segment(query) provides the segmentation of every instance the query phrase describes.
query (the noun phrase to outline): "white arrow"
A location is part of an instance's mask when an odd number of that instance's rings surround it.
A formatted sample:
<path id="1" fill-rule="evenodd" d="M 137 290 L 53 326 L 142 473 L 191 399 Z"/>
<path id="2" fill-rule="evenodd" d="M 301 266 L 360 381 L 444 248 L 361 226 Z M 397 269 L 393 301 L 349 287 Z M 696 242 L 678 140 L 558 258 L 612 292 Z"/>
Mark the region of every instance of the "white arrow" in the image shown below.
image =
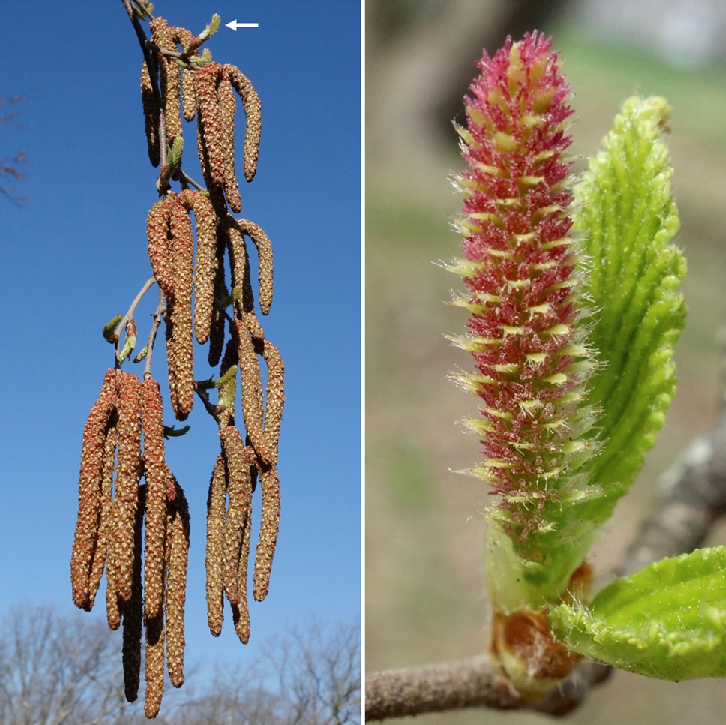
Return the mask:
<path id="1" fill-rule="evenodd" d="M 239 23 L 235 20 L 234 20 L 226 24 L 226 26 L 235 31 L 239 28 L 246 27 L 259 27 L 259 23 Z"/>

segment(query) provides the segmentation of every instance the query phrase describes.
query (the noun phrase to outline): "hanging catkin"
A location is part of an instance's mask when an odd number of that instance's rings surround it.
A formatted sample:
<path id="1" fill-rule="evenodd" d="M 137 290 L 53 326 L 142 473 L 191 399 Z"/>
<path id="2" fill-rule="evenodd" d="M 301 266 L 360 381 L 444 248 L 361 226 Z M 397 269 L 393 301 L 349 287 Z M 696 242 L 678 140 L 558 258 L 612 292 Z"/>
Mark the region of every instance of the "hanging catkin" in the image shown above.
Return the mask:
<path id="1" fill-rule="evenodd" d="M 217 99 L 220 122 L 220 142 L 223 152 L 224 176 L 224 191 L 227 202 L 231 210 L 237 213 L 241 212 L 242 207 L 240 194 L 235 172 L 235 141 L 234 137 L 236 105 L 234 91 L 229 77 L 228 66 L 224 66 L 220 75 L 217 90 Z"/>
<path id="2" fill-rule="evenodd" d="M 163 595 L 164 536 L 166 529 L 167 469 L 165 458 L 163 430 L 163 404 L 158 383 L 152 379 L 147 379 L 142 384 L 144 443 L 144 469 L 147 486 L 144 542 L 145 540 L 144 563 L 144 609 L 146 618 L 155 618 L 160 611 Z"/>
<path id="3" fill-rule="evenodd" d="M 117 429 L 118 415 L 115 409 L 111 412 L 107 425 L 104 446 L 101 491 L 101 507 L 98 539 L 94 550 L 90 573 L 89 586 L 89 609 L 93 606 L 106 562 L 109 546 L 113 544 L 113 520 L 112 516 L 113 498 L 113 477 L 115 469 L 115 461 L 117 441 Z"/>
<path id="4" fill-rule="evenodd" d="M 197 234 L 196 265 L 194 281 L 195 285 L 195 330 L 197 341 L 201 344 L 206 343 L 209 336 L 214 298 L 214 282 L 217 265 L 217 226 L 215 213 L 209 200 L 198 192 L 186 190 L 177 196 L 179 201 L 188 211 L 193 211 L 196 220 Z"/>
<path id="5" fill-rule="evenodd" d="M 228 293 L 225 283 L 225 273 L 224 262 L 226 246 L 226 234 L 221 224 L 217 227 L 216 254 L 216 261 L 213 291 L 213 302 L 210 325 L 208 357 L 209 366 L 214 367 L 219 364 L 224 347 L 225 330 L 226 322 L 224 312 L 221 308 L 221 301 L 227 297 Z"/>
<path id="6" fill-rule="evenodd" d="M 242 102 L 246 118 L 246 128 L 243 154 L 244 158 L 244 174 L 247 181 L 251 182 L 255 176 L 259 153 L 259 146 L 262 122 L 261 117 L 261 106 L 258 94 L 247 77 L 233 65 L 225 65 L 224 68 L 233 86 L 238 93 Z"/>
<path id="7" fill-rule="evenodd" d="M 109 370 L 105 375 L 98 400 L 92 407 L 84 428 L 81 463 L 79 478 L 79 507 L 71 561 L 71 579 L 74 603 L 78 607 L 89 611 L 92 604 L 89 588 L 89 578 L 94 548 L 98 539 L 101 508 L 101 492 L 107 424 L 117 401 L 114 370 Z"/>
<path id="8" fill-rule="evenodd" d="M 156 168 L 160 162 L 159 125 L 160 116 L 158 104 L 154 94 L 149 70 L 145 61 L 142 63 L 141 86 L 142 103 L 145 121 L 145 132 L 147 140 L 148 157 L 151 163 Z"/>
<path id="9" fill-rule="evenodd" d="M 221 123 L 217 95 L 217 82 L 222 70 L 221 66 L 217 63 L 212 62 L 195 72 L 195 86 L 198 109 L 202 122 L 202 142 L 209 166 L 209 172 L 212 183 L 218 186 L 224 186 L 224 150 L 222 146 L 222 138 Z"/>
<path id="10" fill-rule="evenodd" d="M 130 600 L 123 605 L 123 632 L 122 655 L 125 695 L 128 702 L 134 702 L 137 698 L 139 686 L 141 659 L 141 648 L 143 631 L 142 550 L 142 534 L 145 505 L 148 489 L 147 485 L 143 484 L 137 488 L 138 497 L 134 527 L 134 546 L 133 559 L 132 590 Z"/>
<path id="11" fill-rule="evenodd" d="M 180 115 L 180 84 L 181 80 L 180 67 L 169 58 L 161 57 L 159 61 L 161 91 L 164 104 L 167 136 L 167 145 L 172 146 L 174 138 L 182 136 L 182 131 Z M 172 51 L 177 51 L 172 30 L 164 19 L 156 16 L 149 24 L 152 31 L 152 41 L 163 50 Z"/>
<path id="12" fill-rule="evenodd" d="M 166 604 L 166 645 L 167 667 L 171 683 L 175 687 L 180 687 L 184 681 L 184 616 L 188 553 L 190 538 L 190 521 L 187 501 L 181 488 L 169 471 L 169 477 L 175 489 L 174 499 L 167 504 L 167 552 L 166 561 L 167 577 Z"/>
<path id="13" fill-rule="evenodd" d="M 223 619 L 223 564 L 227 479 L 227 464 L 224 456 L 220 453 L 217 457 L 210 482 L 207 504 L 207 534 L 205 566 L 206 570 L 206 594 L 209 629 L 215 637 L 221 634 Z"/>
<path id="14" fill-rule="evenodd" d="M 172 351 L 167 353 L 169 368 L 173 373 L 176 390 L 176 400 L 172 399 L 175 416 L 180 420 L 185 420 L 191 411 L 194 399 L 193 376 L 192 292 L 194 243 L 191 222 L 187 211 L 177 197 L 168 197 L 171 207 L 170 222 L 173 274 L 175 295 L 171 311 L 167 310 L 167 338 L 172 338 Z"/>
<path id="15" fill-rule="evenodd" d="M 261 311 L 265 316 L 269 313 L 272 302 L 274 269 L 273 256 L 271 242 L 265 233 L 257 224 L 245 219 L 236 220 L 236 225 L 241 232 L 251 238 L 257 248 L 259 261 L 259 302 Z"/>
<path id="16" fill-rule="evenodd" d="M 166 198 L 153 205 L 147 216 L 147 224 L 148 254 L 156 280 L 166 296 L 167 300 L 173 300 L 174 296 L 173 270 L 171 261 L 170 234 L 169 224 L 171 213 L 171 206 Z"/>
<path id="17" fill-rule="evenodd" d="M 116 587 L 119 596 L 125 603 L 131 598 L 134 549 L 134 526 L 138 496 L 138 487 L 140 475 L 141 401 L 141 385 L 136 375 L 120 372 L 118 390 L 118 465 L 115 486 L 115 536 L 113 553 L 115 569 Z"/>

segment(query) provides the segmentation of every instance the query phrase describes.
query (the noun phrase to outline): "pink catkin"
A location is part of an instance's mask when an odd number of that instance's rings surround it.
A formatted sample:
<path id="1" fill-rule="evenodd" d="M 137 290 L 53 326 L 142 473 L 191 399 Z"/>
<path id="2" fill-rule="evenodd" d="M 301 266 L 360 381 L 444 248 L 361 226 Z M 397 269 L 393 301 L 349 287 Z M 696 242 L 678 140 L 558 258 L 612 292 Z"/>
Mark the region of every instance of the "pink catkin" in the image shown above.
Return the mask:
<path id="1" fill-rule="evenodd" d="M 557 54 L 549 53 L 551 41 L 533 32 L 516 44 L 510 40 L 491 58 L 485 53 L 479 65 L 481 74 L 471 86 L 472 98 L 466 97 L 467 130 L 462 132 L 462 153 L 470 168 L 459 179 L 465 195 L 463 226 L 467 235 L 462 246 L 467 261 L 460 266 L 469 295 L 462 305 L 473 311 L 467 326 L 470 335 L 459 343 L 473 353 L 480 376 L 464 382 L 480 396 L 487 435 L 482 444 L 485 460 L 480 474 L 502 498 L 502 507 L 511 516 L 505 531 L 520 540 L 532 525 L 517 521 L 516 507 L 506 495 L 549 496 L 542 483 L 559 466 L 565 431 L 551 424 L 571 413 L 570 394 L 583 382 L 576 372 L 568 372 L 578 313 L 572 300 L 577 260 L 568 233 L 573 223 L 566 211 L 573 199 L 566 182 L 571 164 L 565 153 L 571 138 L 564 134 L 572 111 L 567 104 L 571 91 L 560 74 Z"/>

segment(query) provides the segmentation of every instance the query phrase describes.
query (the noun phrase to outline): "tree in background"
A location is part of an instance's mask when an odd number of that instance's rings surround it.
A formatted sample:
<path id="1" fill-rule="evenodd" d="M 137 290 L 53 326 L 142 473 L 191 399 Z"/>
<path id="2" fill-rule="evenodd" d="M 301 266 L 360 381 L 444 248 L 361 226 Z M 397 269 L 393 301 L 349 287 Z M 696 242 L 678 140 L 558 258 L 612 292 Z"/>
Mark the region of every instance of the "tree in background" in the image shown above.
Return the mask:
<path id="1" fill-rule="evenodd" d="M 187 672 L 188 685 L 185 697 L 180 690 L 175 693 L 156 722 L 183 725 L 354 725 L 360 721 L 360 632 L 357 623 L 326 626 L 315 619 L 283 632 L 265 644 L 259 659 L 244 667 L 232 668 L 218 664 L 211 682 L 199 686 L 194 668 Z M 116 655 L 118 635 L 110 631 L 102 620 L 84 621 L 81 617 L 63 615 L 50 606 L 15 605 L 0 621 L 0 721 L 6 725 L 135 725 L 145 721 L 142 705 L 125 703 L 122 664 Z"/>
<path id="2" fill-rule="evenodd" d="M 22 151 L 17 153 L 12 158 L 0 159 L 0 191 L 4 196 L 12 201 L 17 202 L 26 201 L 25 197 L 17 195 L 14 183 L 23 182 L 27 180 L 25 176 L 20 170 L 19 166 L 26 162 L 26 154 Z M 17 105 L 24 98 L 21 96 L 17 96 L 6 99 L 0 97 L 0 109 L 4 109 L 5 107 Z M 6 126 L 18 113 L 17 109 L 6 113 L 0 113 L 0 126 Z"/>

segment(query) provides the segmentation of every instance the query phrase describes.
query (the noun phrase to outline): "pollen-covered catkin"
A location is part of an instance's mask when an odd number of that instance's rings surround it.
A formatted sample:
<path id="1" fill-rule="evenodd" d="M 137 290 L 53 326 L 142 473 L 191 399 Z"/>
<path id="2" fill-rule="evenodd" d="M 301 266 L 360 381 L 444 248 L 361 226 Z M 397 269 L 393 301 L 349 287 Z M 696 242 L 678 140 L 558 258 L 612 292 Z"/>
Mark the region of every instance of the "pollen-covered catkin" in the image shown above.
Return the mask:
<path id="1" fill-rule="evenodd" d="M 154 618 L 161 610 L 163 594 L 164 537 L 166 529 L 167 473 L 163 432 L 163 404 L 158 382 L 150 378 L 142 383 L 144 447 L 144 469 L 147 486 L 145 528 L 144 539 L 145 543 L 144 562 L 144 609 L 146 618 Z"/>
<path id="2" fill-rule="evenodd" d="M 147 216 L 147 224 L 148 254 L 156 280 L 163 291 L 168 301 L 174 299 L 175 292 L 173 278 L 173 271 L 171 257 L 169 224 L 171 213 L 171 207 L 167 199 L 163 199 L 153 205 Z"/>
<path id="3" fill-rule="evenodd" d="M 131 598 L 134 550 L 134 527 L 138 497 L 138 488 L 140 475 L 141 445 L 141 385 L 136 375 L 120 372 L 118 391 L 118 465 L 115 489 L 115 534 L 114 549 L 116 589 L 121 599 L 126 602 Z"/>
<path id="4" fill-rule="evenodd" d="M 250 467 L 245 451 L 245 447 L 239 432 L 235 427 L 229 426 L 220 431 L 223 452 L 227 463 L 229 503 L 225 525 L 224 560 L 224 585 L 228 600 L 242 609 L 246 607 L 246 601 L 241 600 L 238 582 L 238 573 L 244 530 L 248 524 L 251 512 L 251 494 Z"/>
<path id="5" fill-rule="evenodd" d="M 167 137 L 167 142 L 170 147 L 175 138 L 182 135 L 182 131 L 180 115 L 180 84 L 181 80 L 180 67 L 169 58 L 159 56 L 158 60 L 160 71 L 160 82 L 162 97 L 164 102 Z M 152 41 L 163 50 L 172 51 L 177 51 L 172 30 L 164 19 L 158 16 L 149 23 L 152 33 Z"/>
<path id="6" fill-rule="evenodd" d="M 178 197 L 179 201 L 185 208 L 194 212 L 197 230 L 196 266 L 194 281 L 195 287 L 195 330 L 197 341 L 201 344 L 205 344 L 209 336 L 214 298 L 214 282 L 217 264 L 217 226 L 215 212 L 210 202 L 201 193 L 185 190 Z"/>
<path id="7" fill-rule="evenodd" d="M 243 321 L 245 326 L 254 340 L 264 340 L 264 332 L 255 314 L 254 307 L 254 297 L 251 282 L 249 259 L 243 234 L 237 226 L 237 221 L 230 216 L 225 219 L 223 223 L 230 255 L 230 264 L 232 272 L 233 286 L 240 291 L 235 305 L 237 318 Z"/>
<path id="8" fill-rule="evenodd" d="M 147 718 L 151 719 L 155 718 L 159 711 L 163 695 L 164 685 L 164 666 L 165 654 L 164 650 L 165 634 L 163 610 L 153 619 L 146 619 L 145 673 L 146 688 L 145 695 L 145 704 L 144 711 Z"/>
<path id="9" fill-rule="evenodd" d="M 226 66 L 224 66 L 217 89 L 217 97 L 220 120 L 220 142 L 223 150 L 224 172 L 224 190 L 228 205 L 233 212 L 237 213 L 241 212 L 242 207 L 240 194 L 235 172 L 235 158 L 234 125 L 236 109 L 235 95 Z"/>
<path id="10" fill-rule="evenodd" d="M 173 686 L 178 688 L 184 683 L 184 616 L 188 553 L 190 538 L 190 522 L 188 505 L 182 489 L 170 473 L 175 490 L 175 499 L 167 504 L 167 533 L 168 545 L 167 558 L 166 623 L 166 652 L 168 673 Z"/>
<path id="11" fill-rule="evenodd" d="M 134 529 L 134 547 L 132 593 L 130 600 L 123 605 L 123 630 L 122 657 L 124 676 L 124 686 L 125 694 L 127 702 L 134 702 L 137 698 L 139 686 L 141 659 L 141 648 L 143 632 L 142 540 L 142 534 L 145 503 L 148 487 L 143 484 L 138 487 L 138 498 Z"/>
<path id="12" fill-rule="evenodd" d="M 101 508 L 101 493 L 107 424 L 117 402 L 114 370 L 108 370 L 105 375 L 98 400 L 92 407 L 84 428 L 79 483 L 79 508 L 71 560 L 71 577 L 73 600 L 77 607 L 90 611 L 91 604 L 89 586 L 89 578 L 94 548 L 98 539 Z"/>
<path id="13" fill-rule="evenodd" d="M 269 445 L 277 452 L 278 443 L 285 397 L 284 392 L 284 366 L 281 356 L 277 347 L 268 341 L 264 341 L 262 354 L 267 366 L 267 377 L 266 400 L 264 416 L 264 431 Z"/>
<path id="14" fill-rule="evenodd" d="M 193 376 L 192 292 L 193 268 L 193 237 L 191 223 L 188 213 L 177 197 L 169 197 L 172 206 L 170 224 L 172 239 L 172 263 L 174 278 L 175 297 L 171 312 L 167 311 L 167 336 L 171 336 L 173 342 L 171 354 L 167 351 L 170 375 L 173 369 L 176 389 L 176 400 L 172 399 L 175 416 L 180 420 L 185 420 L 191 411 L 194 399 Z"/>
<path id="15" fill-rule="evenodd" d="M 202 129 L 203 133 L 202 142 L 206 151 L 210 177 L 213 183 L 218 186 L 224 186 L 224 151 L 221 138 L 221 123 L 217 95 L 217 84 L 222 68 L 218 63 L 212 62 L 197 71 L 194 77 L 198 111 L 202 119 Z"/>
<path id="16" fill-rule="evenodd" d="M 142 103 L 145 121 L 145 132 L 147 140 L 148 157 L 152 165 L 156 168 L 160 162 L 159 126 L 160 116 L 158 104 L 154 95 L 150 74 L 145 60 L 142 64 L 141 83 L 141 87 Z"/>
<path id="17" fill-rule="evenodd" d="M 116 446 L 118 437 L 116 428 L 118 419 L 117 411 L 114 409 L 111 413 L 106 428 L 106 435 L 104 446 L 101 491 L 101 508 L 98 539 L 94 551 L 90 570 L 89 589 L 89 604 L 92 609 L 100 583 L 107 557 L 109 546 L 113 544 L 113 522 L 112 517 L 113 495 L 113 476 L 115 469 Z"/>
<path id="18" fill-rule="evenodd" d="M 268 444 L 263 429 L 263 395 L 259 363 L 251 337 L 243 322 L 237 320 L 238 353 L 242 387 L 242 408 L 245 428 L 258 458 L 266 465 L 272 465 L 276 460 L 275 453 Z"/>
<path id="19" fill-rule="evenodd" d="M 263 468 L 260 474 L 260 480 L 262 491 L 262 512 L 259 537 L 257 546 L 254 573 L 254 588 L 253 592 L 255 600 L 262 601 L 268 593 L 272 563 L 279 531 L 280 509 L 280 487 L 276 466 Z"/>
<path id="20" fill-rule="evenodd" d="M 271 243 L 264 231 L 257 224 L 245 219 L 239 219 L 236 223 L 241 232 L 251 238 L 257 248 L 259 261 L 259 302 L 261 311 L 265 315 L 269 314 L 273 296 L 273 274 L 274 267 Z"/>
<path id="21" fill-rule="evenodd" d="M 206 595 L 208 615 L 208 624 L 211 632 L 215 637 L 220 635 L 223 621 L 223 567 L 227 477 L 227 465 L 224 456 L 220 453 L 216 460 L 210 483 L 207 504 L 208 515 L 207 524 L 206 557 L 205 561 L 206 571 Z"/>
<path id="22" fill-rule="evenodd" d="M 261 106 L 258 94 L 247 77 L 235 66 L 224 65 L 233 86 L 241 98 L 246 118 L 246 128 L 243 154 L 244 160 L 244 174 L 247 181 L 251 182 L 255 176 L 257 165 L 262 122 L 261 117 Z"/>
<path id="23" fill-rule="evenodd" d="M 215 367 L 220 361 L 224 347 L 225 330 L 226 322 L 224 312 L 219 306 L 220 302 L 227 297 L 228 292 L 225 283 L 224 255 L 226 247 L 226 233 L 220 224 L 217 228 L 216 263 L 213 290 L 213 302 L 210 325 L 208 356 L 208 362 L 211 367 Z"/>

